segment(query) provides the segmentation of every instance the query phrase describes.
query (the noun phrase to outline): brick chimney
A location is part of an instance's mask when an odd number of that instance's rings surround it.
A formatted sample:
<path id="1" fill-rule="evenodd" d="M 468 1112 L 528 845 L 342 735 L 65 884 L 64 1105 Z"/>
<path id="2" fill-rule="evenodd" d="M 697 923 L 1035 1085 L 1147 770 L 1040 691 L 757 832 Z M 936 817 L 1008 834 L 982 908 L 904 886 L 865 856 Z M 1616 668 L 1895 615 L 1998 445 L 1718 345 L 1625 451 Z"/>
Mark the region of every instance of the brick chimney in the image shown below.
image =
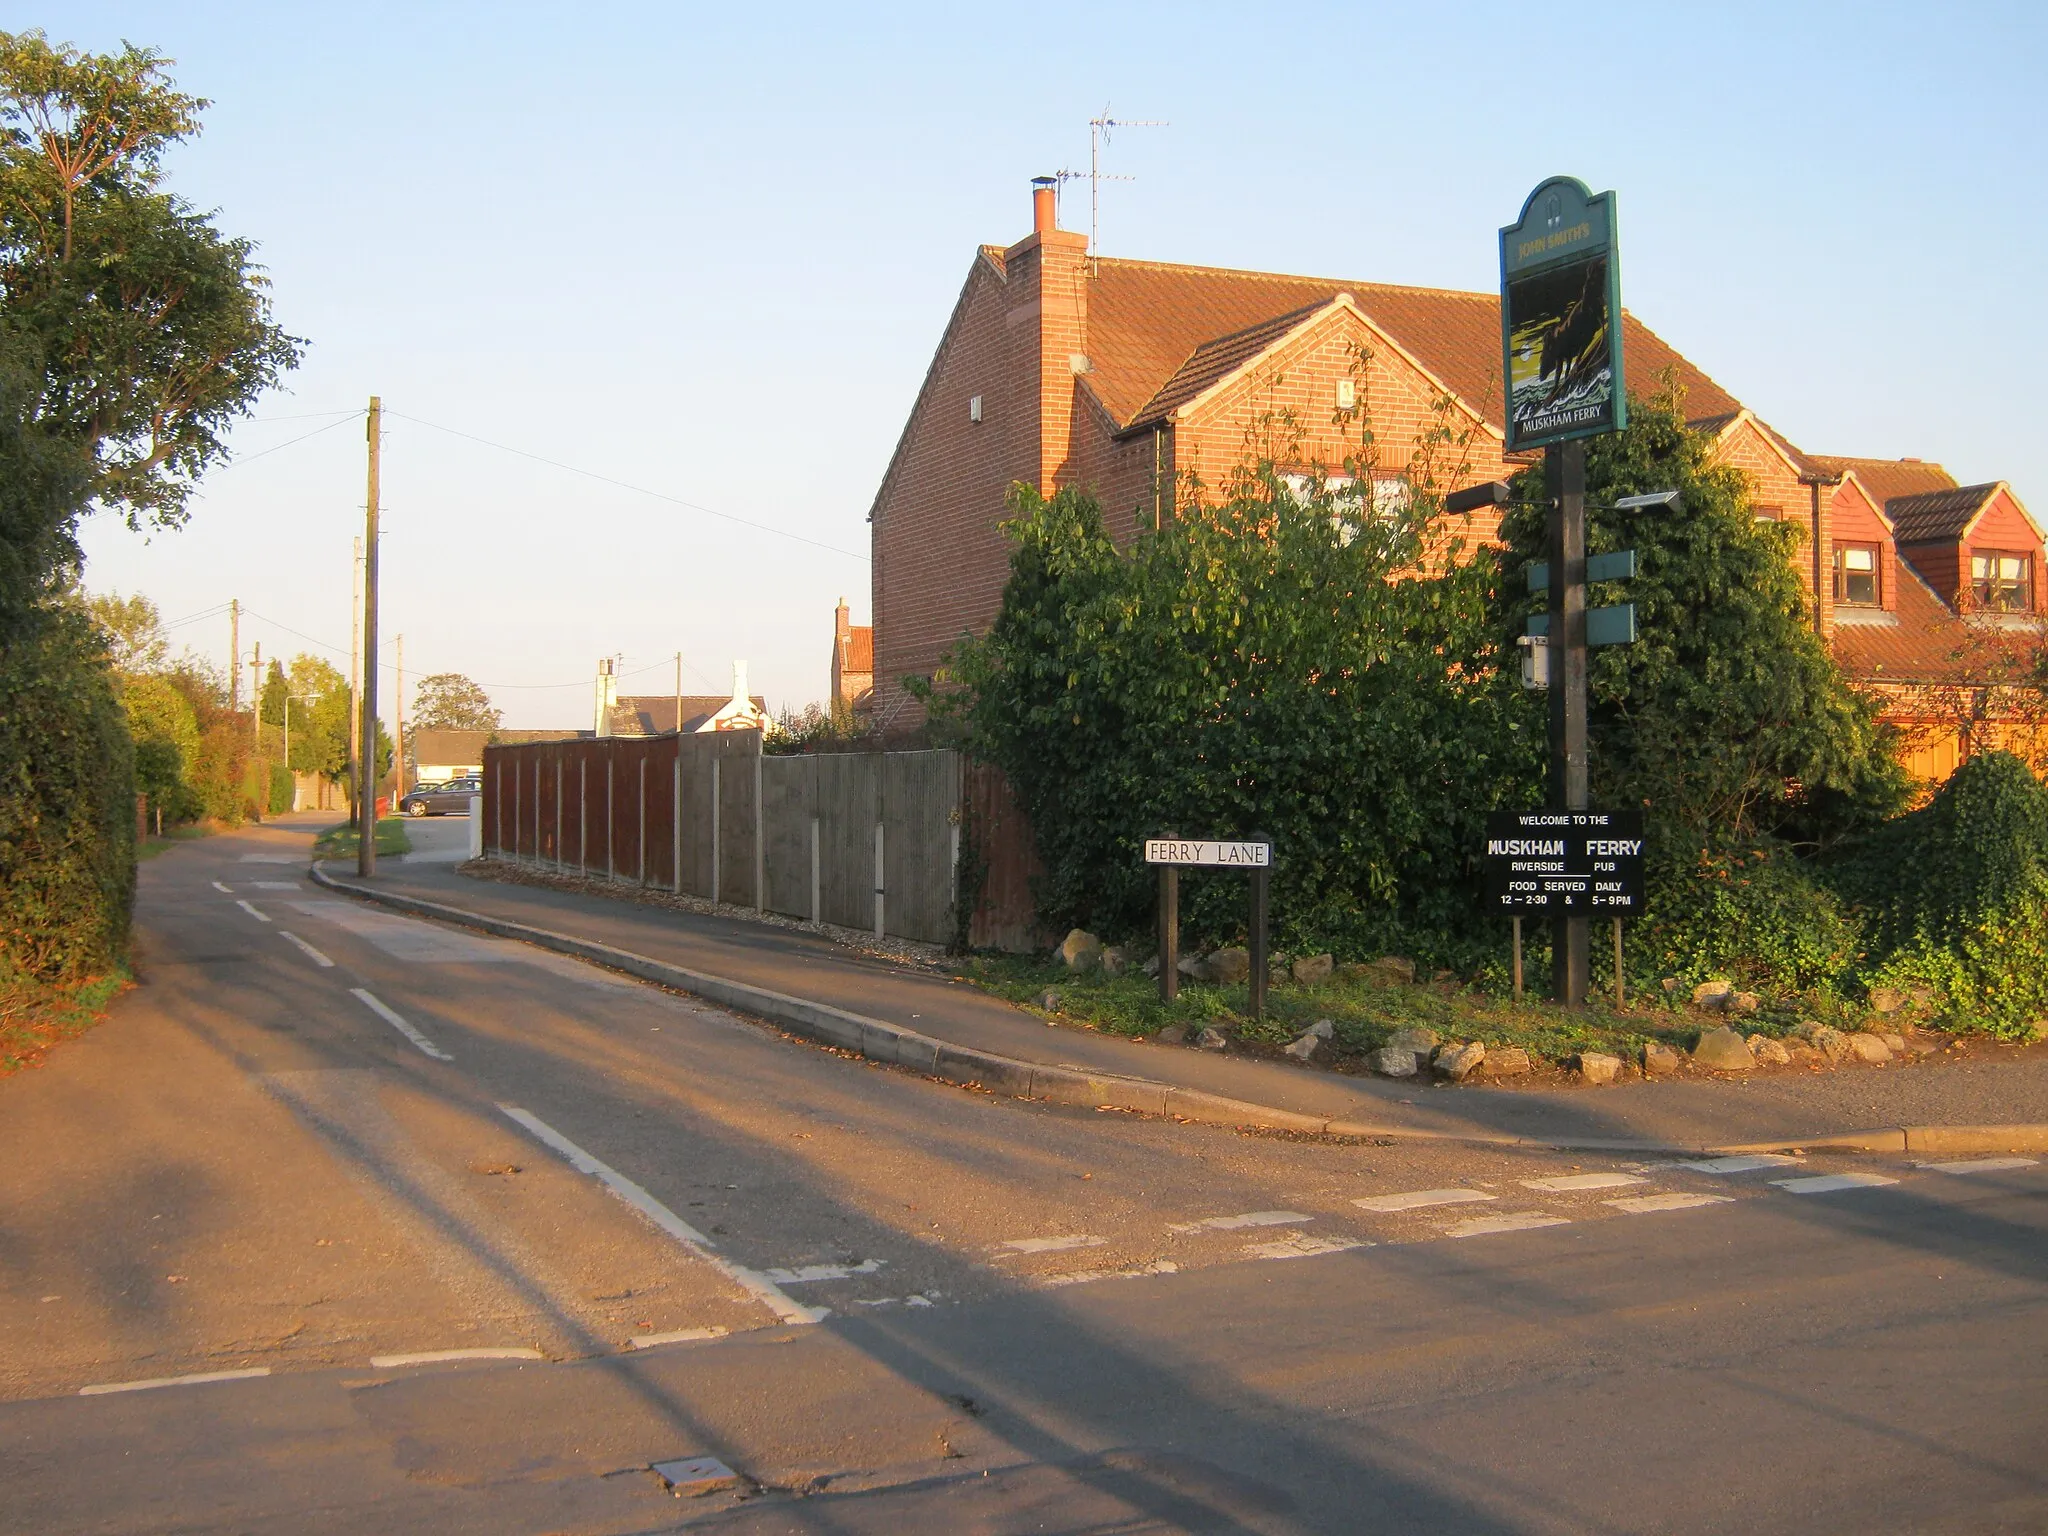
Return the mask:
<path id="1" fill-rule="evenodd" d="M 1019 371 L 1025 380 L 1024 401 L 1028 420 L 1017 424 L 1037 445 L 1037 486 L 1048 495 L 1070 478 L 1069 455 L 1078 376 L 1092 368 L 1086 351 L 1089 271 L 1086 236 L 1056 227 L 1057 179 L 1042 176 L 1032 180 L 1033 233 L 1005 251 L 1004 266 L 1009 303 L 1007 320 L 1015 344 L 1024 348 Z"/>

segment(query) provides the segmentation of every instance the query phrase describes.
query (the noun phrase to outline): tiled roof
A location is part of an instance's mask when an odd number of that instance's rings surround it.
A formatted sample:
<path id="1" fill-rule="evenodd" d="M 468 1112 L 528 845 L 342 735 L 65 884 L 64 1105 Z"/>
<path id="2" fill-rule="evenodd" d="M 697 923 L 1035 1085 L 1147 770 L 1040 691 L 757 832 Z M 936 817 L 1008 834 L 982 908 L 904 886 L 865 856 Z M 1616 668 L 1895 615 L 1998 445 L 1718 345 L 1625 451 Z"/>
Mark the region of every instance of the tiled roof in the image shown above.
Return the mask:
<path id="1" fill-rule="evenodd" d="M 1900 545 L 1950 541 L 1960 538 L 1969 524 L 2000 486 L 1994 483 L 1930 491 L 1922 494 L 1890 497 L 1885 503 L 1886 513 L 1894 524 L 1895 538 Z"/>
<path id="2" fill-rule="evenodd" d="M 485 744 L 506 744 L 573 739 L 589 733 L 574 730 L 522 729 L 503 729 L 496 731 L 426 728 L 408 732 L 406 743 L 408 754 L 414 762 L 430 764 L 468 764 L 481 762 Z"/>
<path id="3" fill-rule="evenodd" d="M 676 730 L 676 698 L 672 695 L 659 696 L 624 696 L 619 698 L 613 712 L 613 734 L 658 735 Z M 703 696 L 684 695 L 681 700 L 684 731 L 694 731 L 731 701 L 731 695 Z M 765 698 L 755 695 L 751 702 L 765 713 Z"/>
<path id="4" fill-rule="evenodd" d="M 1104 258 L 1098 261 L 1088 300 L 1089 386 L 1122 427 L 1134 424 L 1170 381 L 1195 365 L 1197 353 L 1301 315 L 1347 292 L 1371 321 L 1498 428 L 1502 423 L 1500 318 L 1498 295 Z M 1654 389 L 1667 367 L 1676 370 L 1689 414 L 1712 415 L 1736 411 L 1740 403 L 1633 317 L 1624 315 L 1624 365 L 1639 391 Z"/>
<path id="5" fill-rule="evenodd" d="M 856 673 L 870 673 L 874 670 L 873 653 L 873 626 L 851 626 L 845 641 L 841 659 L 842 671 Z"/>
<path id="6" fill-rule="evenodd" d="M 1135 427 L 1162 420 L 1249 362 L 1326 305 L 1319 304 L 1280 315 L 1235 333 L 1203 343 L 1137 413 L 1129 425 Z"/>
<path id="7" fill-rule="evenodd" d="M 1954 488 L 1956 482 L 1941 465 L 1913 459 L 1890 460 L 1828 455 L 1811 455 L 1814 464 L 1834 475 L 1853 472 L 1881 506 L 1895 498 Z"/>
<path id="8" fill-rule="evenodd" d="M 1955 614 L 1903 559 L 1898 564 L 1896 624 L 1867 624 L 1837 623 L 1832 636 L 1832 649 L 1839 665 L 1852 680 L 1860 682 L 1881 681 L 1918 682 L 1942 679 L 1952 668 L 1951 654 L 1957 642 L 1951 626 Z"/>

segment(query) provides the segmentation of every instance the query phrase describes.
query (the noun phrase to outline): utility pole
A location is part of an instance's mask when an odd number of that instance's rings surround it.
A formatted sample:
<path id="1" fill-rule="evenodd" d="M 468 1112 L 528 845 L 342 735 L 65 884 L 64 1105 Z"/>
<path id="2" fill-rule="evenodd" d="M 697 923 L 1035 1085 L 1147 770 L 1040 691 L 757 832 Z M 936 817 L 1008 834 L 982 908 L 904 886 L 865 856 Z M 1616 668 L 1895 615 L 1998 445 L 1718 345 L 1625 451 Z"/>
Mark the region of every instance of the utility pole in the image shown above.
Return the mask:
<path id="1" fill-rule="evenodd" d="M 360 736 L 357 765 L 358 829 L 358 875 L 366 878 L 375 874 L 378 609 L 378 562 L 380 475 L 381 399 L 371 396 L 367 416 L 367 484 L 363 579 L 364 598 L 362 620 Z"/>
<path id="2" fill-rule="evenodd" d="M 395 772 L 396 778 L 394 804 L 406 793 L 404 691 L 403 635 L 395 636 L 396 654 L 395 681 L 395 705 L 396 728 L 395 751 Z"/>
<path id="3" fill-rule="evenodd" d="M 1548 607 L 1549 697 L 1549 786 L 1552 808 L 1570 813 L 1588 810 L 1585 441 L 1581 437 L 1545 447 L 1545 479 L 1549 502 L 1549 549 L 1551 561 Z M 1553 996 L 1563 1006 L 1577 1010 L 1585 1005 L 1589 982 L 1589 919 L 1581 913 L 1552 918 Z"/>
<path id="4" fill-rule="evenodd" d="M 231 694 L 231 715 L 239 711 L 239 672 L 240 668 L 239 633 L 239 599 L 231 599 L 231 661 L 230 672 Z"/>
<path id="5" fill-rule="evenodd" d="M 255 643 L 253 660 L 250 664 L 252 669 L 252 743 L 260 749 L 260 718 L 263 687 L 261 648 L 260 640 Z"/>
<path id="6" fill-rule="evenodd" d="M 350 653 L 349 714 L 349 763 L 352 778 L 359 773 L 361 759 L 360 746 L 361 706 L 360 687 L 363 541 L 358 535 L 353 542 L 352 567 L 352 632 Z M 354 824 L 361 800 L 358 794 L 351 796 L 350 819 Z"/>

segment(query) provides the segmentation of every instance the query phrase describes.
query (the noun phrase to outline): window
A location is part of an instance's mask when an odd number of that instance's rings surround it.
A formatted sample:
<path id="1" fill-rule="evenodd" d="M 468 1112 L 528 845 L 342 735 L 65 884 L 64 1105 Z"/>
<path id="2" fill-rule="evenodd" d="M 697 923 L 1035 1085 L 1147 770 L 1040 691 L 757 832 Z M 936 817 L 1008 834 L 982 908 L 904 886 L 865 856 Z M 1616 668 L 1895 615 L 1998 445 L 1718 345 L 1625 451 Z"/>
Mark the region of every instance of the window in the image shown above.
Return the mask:
<path id="1" fill-rule="evenodd" d="M 1971 553 L 1972 592 L 1978 605 L 1990 610 L 2026 612 L 2031 608 L 2031 559 L 2027 554 L 1986 551 Z"/>
<path id="2" fill-rule="evenodd" d="M 1833 596 L 1838 604 L 1861 606 L 1877 606 L 1879 602 L 1878 567 L 1878 549 L 1874 545 L 1838 544 L 1835 549 Z"/>
<path id="3" fill-rule="evenodd" d="M 1774 505 L 1755 505 L 1752 509 L 1754 521 L 1782 522 L 1784 516 L 1782 507 Z"/>

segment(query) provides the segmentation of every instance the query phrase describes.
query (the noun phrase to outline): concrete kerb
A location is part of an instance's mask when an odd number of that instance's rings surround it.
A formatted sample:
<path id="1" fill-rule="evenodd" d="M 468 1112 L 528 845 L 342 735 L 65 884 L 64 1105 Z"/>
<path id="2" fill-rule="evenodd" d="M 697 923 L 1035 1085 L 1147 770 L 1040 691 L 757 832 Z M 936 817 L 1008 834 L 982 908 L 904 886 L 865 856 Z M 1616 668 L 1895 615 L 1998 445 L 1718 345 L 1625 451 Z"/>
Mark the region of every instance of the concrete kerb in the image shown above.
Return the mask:
<path id="1" fill-rule="evenodd" d="M 1333 1137 L 1678 1156 L 1718 1156 L 1799 1150 L 1878 1153 L 2048 1152 L 2048 1123 L 1895 1127 L 1730 1145 L 1694 1145 L 1610 1138 L 1553 1138 L 1378 1125 L 1309 1115 L 1144 1078 L 1029 1062 L 950 1043 L 837 1007 L 662 962 L 608 945 L 391 891 L 378 890 L 334 879 L 316 862 L 309 878 L 327 889 L 421 917 L 550 950 L 766 1019 L 790 1031 L 877 1062 L 903 1066 L 935 1078 L 1055 1103 L 1123 1110 L 1189 1122 Z"/>

